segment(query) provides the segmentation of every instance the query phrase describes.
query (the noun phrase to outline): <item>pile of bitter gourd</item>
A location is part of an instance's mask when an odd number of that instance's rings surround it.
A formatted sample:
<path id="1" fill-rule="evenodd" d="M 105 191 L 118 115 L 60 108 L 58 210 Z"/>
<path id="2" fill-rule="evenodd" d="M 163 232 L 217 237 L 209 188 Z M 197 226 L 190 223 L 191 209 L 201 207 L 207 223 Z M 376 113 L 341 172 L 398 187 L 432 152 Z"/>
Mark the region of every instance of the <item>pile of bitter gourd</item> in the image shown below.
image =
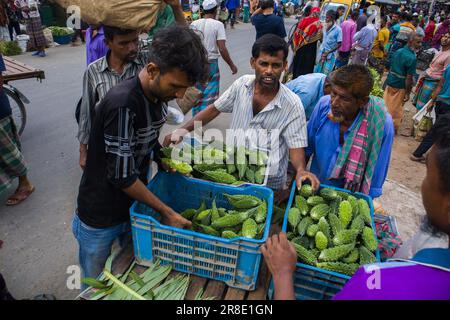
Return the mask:
<path id="1" fill-rule="evenodd" d="M 255 239 L 260 239 L 263 237 L 266 223 L 267 211 L 267 202 L 254 196 L 248 195 L 234 195 L 224 194 L 233 209 L 217 208 L 215 199 L 213 200 L 211 208 L 207 208 L 204 201 L 198 209 L 186 209 L 180 214 L 185 218 L 192 221 L 192 225 L 191 230 L 222 238 L 230 239 L 240 237 Z"/>
<path id="2" fill-rule="evenodd" d="M 347 275 L 353 275 L 361 265 L 372 263 L 377 260 L 374 253 L 377 248 L 377 241 L 373 232 L 369 204 L 363 199 L 358 199 L 350 194 L 327 188 L 321 189 L 318 195 L 313 194 L 311 185 L 303 185 L 288 213 L 288 222 L 287 237 L 295 246 L 299 262 Z"/>
<path id="3" fill-rule="evenodd" d="M 184 145 L 182 150 L 171 147 L 161 148 L 162 162 L 172 169 L 186 175 L 192 174 L 195 177 L 210 181 L 232 185 L 240 185 L 246 183 L 262 184 L 264 183 L 268 159 L 267 153 L 259 150 L 250 150 L 244 147 L 234 147 L 230 148 L 225 146 L 219 148 L 211 144 L 193 147 Z M 175 150 L 176 158 L 173 157 Z"/>

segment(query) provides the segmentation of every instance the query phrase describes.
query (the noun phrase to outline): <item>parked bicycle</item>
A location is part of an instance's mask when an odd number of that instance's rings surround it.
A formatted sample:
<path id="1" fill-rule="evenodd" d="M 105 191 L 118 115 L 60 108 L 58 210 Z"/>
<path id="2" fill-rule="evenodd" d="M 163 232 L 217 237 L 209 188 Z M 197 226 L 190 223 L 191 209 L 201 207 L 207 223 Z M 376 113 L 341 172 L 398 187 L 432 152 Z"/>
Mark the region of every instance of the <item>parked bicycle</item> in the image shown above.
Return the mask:
<path id="1" fill-rule="evenodd" d="M 6 70 L 3 74 L 4 83 L 3 85 L 3 89 L 10 103 L 12 111 L 12 116 L 20 136 L 24 130 L 27 120 L 27 113 L 25 105 L 30 103 L 29 99 L 18 89 L 10 84 L 11 81 L 35 78 L 41 81 L 46 78 L 44 71 L 32 67 L 8 57 L 4 56 L 3 58 L 6 66 Z"/>

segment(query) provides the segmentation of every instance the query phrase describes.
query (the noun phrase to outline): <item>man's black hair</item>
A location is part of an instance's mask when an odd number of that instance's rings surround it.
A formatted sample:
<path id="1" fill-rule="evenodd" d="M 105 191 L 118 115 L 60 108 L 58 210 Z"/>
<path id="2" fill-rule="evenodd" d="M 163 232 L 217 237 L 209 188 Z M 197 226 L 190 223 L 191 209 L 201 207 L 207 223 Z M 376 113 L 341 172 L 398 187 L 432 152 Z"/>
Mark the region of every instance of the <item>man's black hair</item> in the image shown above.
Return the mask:
<path id="1" fill-rule="evenodd" d="M 266 9 L 270 8 L 274 8 L 274 0 L 261 0 L 260 3 L 261 9 L 265 10 Z"/>
<path id="2" fill-rule="evenodd" d="M 346 9 L 345 6 L 340 6 L 336 9 L 339 10 L 343 10 L 341 9 L 345 10 Z"/>
<path id="3" fill-rule="evenodd" d="M 437 159 L 437 164 L 442 188 L 445 193 L 450 193 L 450 115 L 447 114 L 440 117 L 436 123 L 433 129 L 433 141 L 436 149 Z"/>
<path id="4" fill-rule="evenodd" d="M 261 37 L 253 44 L 252 51 L 252 57 L 256 59 L 260 56 L 261 52 L 269 54 L 272 56 L 276 56 L 279 51 L 283 51 L 284 55 L 284 60 L 287 59 L 289 47 L 285 40 L 278 36 L 273 34 L 266 34 Z"/>
<path id="5" fill-rule="evenodd" d="M 349 91 L 354 98 L 359 99 L 363 98 L 368 97 L 373 87 L 373 79 L 371 74 L 369 70 L 366 66 L 361 65 L 351 64 L 338 69 L 332 73 L 331 78 L 331 84 L 345 89 Z"/>
<path id="6" fill-rule="evenodd" d="M 433 16 L 432 16 L 428 19 L 431 21 L 435 21 L 435 17 Z"/>
<path id="7" fill-rule="evenodd" d="M 117 27 L 113 27 L 104 25 L 103 27 L 104 35 L 105 39 L 112 41 L 115 35 L 127 35 L 132 33 L 136 33 L 136 30 L 119 28 Z"/>
<path id="8" fill-rule="evenodd" d="M 357 10 L 352 10 L 351 14 L 351 18 L 355 21 L 358 19 L 359 15 L 359 10 L 355 9 Z"/>
<path id="9" fill-rule="evenodd" d="M 160 29 L 154 36 L 149 54 L 149 63 L 152 62 L 156 64 L 162 74 L 166 73 L 176 68 L 185 73 L 188 77 L 189 81 L 192 85 L 198 82 L 205 82 L 208 75 L 208 63 L 207 52 L 202 43 L 201 39 L 194 31 L 187 27 L 175 25 L 167 28 Z"/>
<path id="10" fill-rule="evenodd" d="M 400 19 L 406 21 L 407 19 L 408 13 L 404 11 L 399 13 L 401 14 L 399 15 Z"/>
<path id="11" fill-rule="evenodd" d="M 334 21 L 338 20 L 337 19 L 337 12 L 333 10 L 328 10 L 326 13 L 326 17 L 330 17 L 333 18 Z"/>

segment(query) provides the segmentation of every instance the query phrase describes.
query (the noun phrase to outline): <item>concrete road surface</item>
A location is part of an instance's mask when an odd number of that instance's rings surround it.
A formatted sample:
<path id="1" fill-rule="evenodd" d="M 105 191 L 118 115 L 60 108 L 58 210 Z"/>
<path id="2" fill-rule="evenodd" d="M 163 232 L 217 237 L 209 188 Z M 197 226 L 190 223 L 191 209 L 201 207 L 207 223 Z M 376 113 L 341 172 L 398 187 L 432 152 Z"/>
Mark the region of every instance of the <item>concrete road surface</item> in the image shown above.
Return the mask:
<path id="1" fill-rule="evenodd" d="M 52 293 L 59 299 L 72 299 L 78 294 L 78 290 L 69 290 L 66 284 L 68 276 L 67 268 L 78 264 L 77 245 L 71 230 L 71 222 L 76 202 L 77 191 L 81 175 L 81 170 L 78 165 L 78 142 L 76 138 L 77 126 L 74 116 L 75 105 L 81 94 L 82 77 L 85 69 L 85 46 L 74 47 L 62 46 L 48 50 L 47 58 L 37 58 L 28 53 L 13 58 L 46 71 L 46 78 L 42 83 L 32 80 L 22 80 L 11 83 L 24 93 L 32 101 L 27 107 L 28 121 L 21 139 L 24 154 L 29 166 L 29 176 L 36 189 L 35 193 L 26 201 L 15 207 L 7 207 L 3 204 L 16 186 L 0 196 L 0 239 L 4 241 L 3 247 L 0 251 L 0 271 L 3 275 L 12 294 L 18 299 L 30 297 L 42 293 Z M 221 93 L 239 76 L 253 72 L 250 67 L 251 46 L 255 38 L 255 32 L 251 24 L 239 23 L 234 30 L 227 30 L 228 39 L 227 43 L 231 56 L 240 71 L 237 75 L 233 76 L 224 61 L 220 60 L 221 76 Z M 229 122 L 229 116 L 225 115 L 217 119 L 210 125 L 221 129 L 226 128 Z M 161 138 L 175 127 L 165 126 Z M 288 30 L 294 21 L 289 21 L 286 26 Z"/>

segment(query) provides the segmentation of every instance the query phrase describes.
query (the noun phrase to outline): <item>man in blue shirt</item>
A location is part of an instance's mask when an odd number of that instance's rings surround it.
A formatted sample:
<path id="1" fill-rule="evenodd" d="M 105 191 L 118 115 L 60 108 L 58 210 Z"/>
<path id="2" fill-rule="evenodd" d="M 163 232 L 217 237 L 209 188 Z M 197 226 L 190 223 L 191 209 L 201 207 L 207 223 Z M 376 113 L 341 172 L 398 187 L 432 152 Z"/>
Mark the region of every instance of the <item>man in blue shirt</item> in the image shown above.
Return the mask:
<path id="1" fill-rule="evenodd" d="M 345 166 L 340 175 L 336 176 L 336 169 L 341 157 L 341 153 L 358 143 L 357 137 L 352 139 L 356 133 L 360 134 L 364 121 L 366 121 L 367 131 L 364 143 L 370 146 L 365 155 L 357 160 L 362 162 L 362 180 L 353 191 L 367 193 L 374 198 L 381 196 L 383 183 L 386 179 L 394 136 L 394 129 L 392 119 L 381 100 L 369 96 L 373 85 L 373 81 L 367 68 L 360 65 L 348 65 L 334 72 L 331 78 L 332 87 L 330 96 L 326 96 L 320 99 L 312 114 L 308 124 L 308 147 L 306 151 L 307 157 L 313 157 L 311 165 L 311 172 L 315 174 L 322 183 L 339 187 L 346 187 L 348 184 Z M 371 105 L 378 101 L 382 103 L 371 110 Z M 370 133 L 370 126 L 374 127 L 374 132 Z M 364 183 L 368 183 L 368 188 L 364 190 Z M 352 150 L 347 157 L 352 159 Z M 377 111 L 379 116 L 373 116 Z"/>
<path id="2" fill-rule="evenodd" d="M 229 15 L 227 21 L 230 20 L 231 22 L 231 28 L 234 29 L 234 25 L 236 21 L 236 11 L 239 7 L 240 5 L 240 1 L 238 0 L 226 0 L 225 5 L 229 12 Z"/>
<path id="3" fill-rule="evenodd" d="M 274 14 L 274 0 L 260 0 L 260 8 L 255 11 L 252 15 L 251 19 L 252 23 L 255 27 L 256 31 L 256 39 L 258 39 L 262 36 L 266 34 L 273 34 L 277 35 L 282 38 L 284 38 L 287 36 L 283 20 L 282 18 Z"/>
<path id="4" fill-rule="evenodd" d="M 319 99 L 326 95 L 330 95 L 331 86 L 329 81 L 326 75 L 319 73 L 313 73 L 309 74 L 300 76 L 293 80 L 287 83 L 286 86 L 294 92 L 301 99 L 305 112 L 308 121 Z"/>
<path id="5" fill-rule="evenodd" d="M 323 29 L 323 36 L 322 43 L 319 50 L 320 59 L 315 68 L 314 72 L 328 74 L 333 71 L 335 64 L 337 55 L 337 51 L 340 47 L 342 42 L 342 29 L 335 23 L 336 19 L 336 13 L 333 9 L 326 12 L 326 28 Z"/>

